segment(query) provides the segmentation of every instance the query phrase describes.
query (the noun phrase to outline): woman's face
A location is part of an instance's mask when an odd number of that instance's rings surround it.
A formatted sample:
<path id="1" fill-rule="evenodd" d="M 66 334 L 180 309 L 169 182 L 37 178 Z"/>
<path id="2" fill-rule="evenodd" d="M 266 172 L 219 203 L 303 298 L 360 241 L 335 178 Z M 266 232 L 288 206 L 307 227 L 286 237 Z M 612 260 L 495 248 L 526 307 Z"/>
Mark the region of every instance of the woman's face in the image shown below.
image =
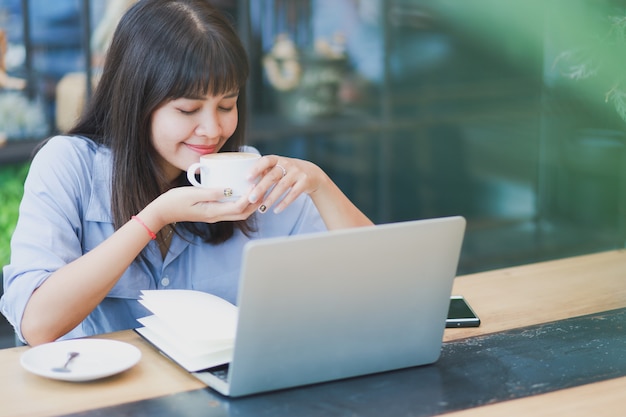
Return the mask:
<path id="1" fill-rule="evenodd" d="M 151 121 L 152 131 L 152 143 L 160 158 L 160 164 L 167 178 L 171 181 L 177 177 L 192 164 L 199 161 L 201 155 L 218 152 L 235 131 L 238 123 L 238 112 L 237 108 L 238 90 L 222 95 L 197 98 L 181 98 L 168 101 L 163 104 L 153 112 Z"/>

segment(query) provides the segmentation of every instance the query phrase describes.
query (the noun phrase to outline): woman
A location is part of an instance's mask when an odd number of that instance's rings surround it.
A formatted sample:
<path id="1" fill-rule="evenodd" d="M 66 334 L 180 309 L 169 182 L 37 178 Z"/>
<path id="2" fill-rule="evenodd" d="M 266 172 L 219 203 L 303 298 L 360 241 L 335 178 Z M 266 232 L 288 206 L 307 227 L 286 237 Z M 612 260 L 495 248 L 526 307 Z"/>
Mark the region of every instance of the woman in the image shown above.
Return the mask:
<path id="1" fill-rule="evenodd" d="M 35 156 L 26 183 L 17 227 L 12 240 L 12 260 L 4 269 L 5 291 L 0 307 L 24 342 L 35 345 L 60 339 L 84 336 L 137 327 L 136 319 L 149 313 L 137 302 L 141 289 L 182 288 L 211 292 L 234 303 L 243 245 L 250 239 L 359 226 L 371 224 L 319 167 L 310 162 L 271 155 L 260 158 L 250 177 L 257 182 L 248 194 L 233 202 L 219 202 L 228 190 L 193 187 L 187 183 L 185 170 L 205 153 L 238 150 L 243 146 L 245 127 L 245 84 L 248 73 L 247 57 L 238 37 L 226 20 L 203 0 L 142 0 L 129 9 L 119 23 L 106 58 L 102 77 L 88 108 L 68 136 L 52 137 Z"/>

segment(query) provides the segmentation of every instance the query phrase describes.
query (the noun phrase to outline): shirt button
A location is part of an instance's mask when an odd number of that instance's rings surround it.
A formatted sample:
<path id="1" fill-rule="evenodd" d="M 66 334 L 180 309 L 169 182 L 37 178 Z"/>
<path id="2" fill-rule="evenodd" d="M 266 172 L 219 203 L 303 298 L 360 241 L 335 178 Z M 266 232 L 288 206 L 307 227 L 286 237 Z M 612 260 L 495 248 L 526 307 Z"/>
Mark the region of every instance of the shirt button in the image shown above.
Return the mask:
<path id="1" fill-rule="evenodd" d="M 170 283 L 170 281 L 168 277 L 164 277 L 163 279 L 162 277 L 161 284 L 163 287 L 167 287 Z"/>

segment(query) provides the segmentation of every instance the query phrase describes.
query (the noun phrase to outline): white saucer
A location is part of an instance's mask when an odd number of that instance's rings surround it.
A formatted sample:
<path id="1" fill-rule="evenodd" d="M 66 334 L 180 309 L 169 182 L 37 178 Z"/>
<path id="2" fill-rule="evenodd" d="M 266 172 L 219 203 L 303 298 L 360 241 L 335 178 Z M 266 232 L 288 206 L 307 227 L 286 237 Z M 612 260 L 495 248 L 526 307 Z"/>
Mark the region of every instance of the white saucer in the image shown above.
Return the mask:
<path id="1" fill-rule="evenodd" d="M 37 375 L 49 378 L 67 381 L 87 381 L 107 377 L 124 371 L 135 365 L 141 358 L 141 351 L 134 346 L 124 342 L 101 339 L 75 339 L 49 343 L 34 347 L 26 351 L 20 358 L 21 365 L 27 370 Z M 79 352 L 78 356 L 72 360 L 68 367 L 71 372 L 61 372 L 53 371 L 53 367 L 61 367 L 66 362 L 69 352 Z"/>

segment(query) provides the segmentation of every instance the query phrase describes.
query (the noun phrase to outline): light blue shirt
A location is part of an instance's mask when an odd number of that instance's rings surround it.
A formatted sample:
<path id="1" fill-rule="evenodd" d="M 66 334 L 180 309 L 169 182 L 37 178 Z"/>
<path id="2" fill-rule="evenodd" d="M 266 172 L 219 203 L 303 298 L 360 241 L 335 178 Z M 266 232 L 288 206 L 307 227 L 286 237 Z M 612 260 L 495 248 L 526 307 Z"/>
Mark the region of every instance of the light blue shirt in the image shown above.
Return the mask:
<path id="1" fill-rule="evenodd" d="M 51 139 L 34 157 L 26 182 L 18 221 L 11 243 L 11 263 L 4 267 L 4 294 L 0 301 L 0 310 L 14 326 L 19 337 L 23 339 L 20 329 L 21 318 L 31 294 L 55 271 L 95 248 L 114 233 L 110 204 L 111 194 L 111 155 L 109 149 L 82 138 L 58 136 Z M 150 314 L 137 300 L 142 289 L 192 289 L 212 293 L 234 303 L 236 301 L 243 246 L 251 239 L 255 239 L 314 232 L 327 230 L 318 212 L 308 196 L 302 196 L 280 213 L 255 214 L 257 232 L 248 237 L 237 230 L 234 236 L 224 243 L 217 245 L 208 244 L 184 229 L 180 236 L 174 235 L 169 252 L 163 260 L 156 241 L 151 241 L 142 253 L 146 261 L 135 260 L 107 296 L 85 320 L 61 339 L 80 337 L 139 327 L 136 319 Z M 90 280 L 88 274 L 81 279 Z"/>

